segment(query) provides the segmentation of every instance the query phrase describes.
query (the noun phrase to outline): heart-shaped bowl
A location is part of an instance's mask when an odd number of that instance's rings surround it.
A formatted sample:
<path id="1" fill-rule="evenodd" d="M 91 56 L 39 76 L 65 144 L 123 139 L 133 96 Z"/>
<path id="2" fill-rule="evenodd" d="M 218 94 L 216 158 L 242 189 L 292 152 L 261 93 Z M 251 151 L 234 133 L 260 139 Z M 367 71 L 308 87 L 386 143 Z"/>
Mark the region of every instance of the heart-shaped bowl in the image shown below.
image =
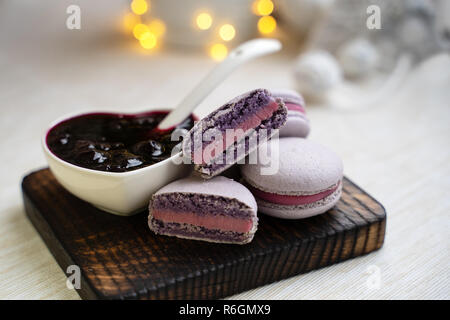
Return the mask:
<path id="1" fill-rule="evenodd" d="M 48 134 L 61 123 L 74 118 L 100 113 L 118 116 L 122 115 L 138 117 L 148 115 L 152 113 L 166 113 L 170 111 L 155 109 L 146 112 L 136 113 L 123 113 L 103 111 L 99 112 L 86 112 L 67 115 L 52 122 L 44 132 L 41 142 L 45 156 L 51 171 L 59 183 L 72 194 L 104 211 L 118 215 L 128 216 L 138 213 L 147 207 L 150 198 L 158 189 L 175 180 L 187 176 L 192 170 L 192 165 L 183 164 L 181 152 L 159 162 L 132 171 L 122 172 L 109 172 L 90 169 L 71 164 L 55 155 L 50 149 L 47 142 Z M 193 115 L 194 120 L 199 119 Z"/>

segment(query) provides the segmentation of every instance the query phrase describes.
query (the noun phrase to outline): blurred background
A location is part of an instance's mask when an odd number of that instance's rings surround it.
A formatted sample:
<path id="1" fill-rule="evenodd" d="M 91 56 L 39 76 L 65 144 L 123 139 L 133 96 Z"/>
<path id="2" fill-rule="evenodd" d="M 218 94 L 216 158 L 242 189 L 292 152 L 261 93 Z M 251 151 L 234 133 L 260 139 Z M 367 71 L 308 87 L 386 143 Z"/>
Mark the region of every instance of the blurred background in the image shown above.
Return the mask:
<path id="1" fill-rule="evenodd" d="M 255 37 L 271 37 L 280 39 L 284 43 L 283 62 L 288 67 L 278 71 L 286 78 L 283 82 L 273 76 L 259 77 L 261 81 L 243 86 L 234 86 L 239 92 L 260 85 L 288 86 L 299 90 L 312 101 L 324 102 L 333 96 L 333 104 L 342 107 L 354 106 L 355 96 L 360 98 L 362 89 L 386 88 L 378 85 L 389 79 L 393 82 L 388 89 L 396 86 L 412 65 L 416 64 L 435 54 L 449 50 L 450 36 L 450 4 L 444 0 L 253 0 L 185 0 L 181 2 L 176 0 L 57 1 L 43 1 L 33 5 L 25 1 L 0 1 L 2 62 L 15 65 L 13 77 L 21 78 L 19 88 L 34 80 L 53 86 L 51 92 L 56 95 L 59 87 L 69 83 L 74 98 L 79 99 L 87 94 L 93 94 L 88 101 L 80 101 L 80 105 L 86 102 L 90 105 L 119 104 L 130 106 L 144 104 L 173 105 L 181 97 L 167 92 L 175 88 L 179 92 L 194 85 L 215 63 L 224 59 L 237 44 Z M 148 94 L 144 101 L 135 100 L 132 93 L 146 87 Z M 336 93 L 342 88 L 355 90 L 348 102 Z M 101 90 L 108 90 L 118 85 L 126 94 L 106 94 Z M 358 104 L 368 104 L 372 101 L 364 90 Z M 16 81 L 2 81 L 2 88 L 8 89 L 8 85 L 18 88 Z M 155 88 L 162 81 L 168 89 Z M 196 73 L 184 72 L 189 69 Z"/>
<path id="2" fill-rule="evenodd" d="M 65 288 L 65 277 L 24 215 L 20 191 L 21 178 L 28 172 L 46 166 L 40 145 L 41 135 L 50 122 L 68 113 L 91 110 L 113 110 L 127 112 L 173 107 L 218 63 L 239 43 L 257 37 L 278 38 L 284 43 L 282 52 L 247 63 L 238 69 L 203 101 L 195 112 L 202 117 L 235 96 L 255 88 L 292 88 L 305 95 L 312 130 L 310 138 L 329 146 L 342 156 L 346 174 L 384 204 L 388 213 L 388 231 L 385 248 L 376 254 L 314 272 L 241 294 L 239 298 L 450 298 L 448 224 L 450 177 L 450 60 L 449 55 L 450 29 L 450 0 L 131 0 L 64 0 L 52 1 L 0 0 L 0 148 L 2 157 L 0 196 L 0 298 L 78 298 L 77 294 Z M 365 268 L 375 264 L 380 268 L 385 284 L 377 291 L 367 290 Z"/>

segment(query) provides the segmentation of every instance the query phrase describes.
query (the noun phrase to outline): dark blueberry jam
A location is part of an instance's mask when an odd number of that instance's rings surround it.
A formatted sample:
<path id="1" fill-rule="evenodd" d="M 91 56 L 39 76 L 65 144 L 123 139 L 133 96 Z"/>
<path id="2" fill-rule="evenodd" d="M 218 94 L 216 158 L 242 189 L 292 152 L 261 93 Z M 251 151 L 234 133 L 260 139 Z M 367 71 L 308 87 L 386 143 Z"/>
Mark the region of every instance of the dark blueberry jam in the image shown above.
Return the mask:
<path id="1" fill-rule="evenodd" d="M 49 131 L 46 140 L 49 149 L 58 157 L 72 164 L 89 169 L 112 172 L 126 172 L 154 164 L 170 157 L 172 150 L 180 141 L 172 141 L 171 136 L 173 131 L 161 133 L 156 130 L 153 131 L 168 112 L 155 112 L 139 115 L 95 114 L 88 114 L 73 118 L 60 123 Z M 191 129 L 194 124 L 194 120 L 192 116 L 177 126 L 174 130 Z"/>

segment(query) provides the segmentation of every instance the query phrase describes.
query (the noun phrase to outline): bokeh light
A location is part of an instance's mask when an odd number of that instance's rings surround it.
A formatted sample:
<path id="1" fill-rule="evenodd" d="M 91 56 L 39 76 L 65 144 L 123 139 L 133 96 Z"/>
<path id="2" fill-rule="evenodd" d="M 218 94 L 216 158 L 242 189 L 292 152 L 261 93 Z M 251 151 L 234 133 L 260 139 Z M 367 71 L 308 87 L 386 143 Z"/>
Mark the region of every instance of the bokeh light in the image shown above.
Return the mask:
<path id="1" fill-rule="evenodd" d="M 218 43 L 213 45 L 212 45 L 209 52 L 211 57 L 215 60 L 218 61 L 225 59 L 228 53 L 228 51 L 227 47 L 223 44 Z"/>
<path id="2" fill-rule="evenodd" d="M 166 31 L 166 26 L 162 20 L 158 19 L 155 19 L 151 21 L 148 26 L 151 33 L 153 33 L 156 37 L 160 37 L 164 35 Z"/>
<path id="3" fill-rule="evenodd" d="M 276 28 L 277 24 L 275 19 L 271 16 L 264 16 L 260 18 L 258 22 L 258 30 L 263 34 L 269 34 L 273 32 Z"/>
<path id="4" fill-rule="evenodd" d="M 206 30 L 210 28 L 212 24 L 212 20 L 213 20 L 210 14 L 205 12 L 201 12 L 203 13 L 198 14 L 196 18 L 196 23 L 199 29 L 200 28 L 202 30 Z"/>
<path id="5" fill-rule="evenodd" d="M 147 25 L 140 23 L 136 25 L 135 26 L 133 29 L 133 34 L 135 38 L 139 40 L 143 39 L 146 35 L 148 33 L 150 33 L 149 27 Z"/>
<path id="6" fill-rule="evenodd" d="M 274 8 L 274 4 L 273 3 L 271 0 L 255 0 L 252 5 L 252 10 L 254 14 L 261 16 L 265 16 L 269 15 L 273 12 Z"/>
<path id="7" fill-rule="evenodd" d="M 225 24 L 220 27 L 219 32 L 220 37 L 225 41 L 229 41 L 233 39 L 235 37 L 236 31 L 234 27 L 230 24 Z"/>
<path id="8" fill-rule="evenodd" d="M 144 14 L 145 13 L 149 10 L 149 5 L 146 0 L 133 0 L 131 3 L 131 9 L 135 14 L 140 15 Z"/>
<path id="9" fill-rule="evenodd" d="M 157 43 L 157 38 L 153 33 L 149 32 L 146 32 L 139 41 L 142 47 L 146 49 L 152 49 L 156 47 Z"/>
<path id="10" fill-rule="evenodd" d="M 130 12 L 129 11 L 123 18 L 123 27 L 126 32 L 131 33 L 136 25 L 140 23 L 140 17 Z"/>

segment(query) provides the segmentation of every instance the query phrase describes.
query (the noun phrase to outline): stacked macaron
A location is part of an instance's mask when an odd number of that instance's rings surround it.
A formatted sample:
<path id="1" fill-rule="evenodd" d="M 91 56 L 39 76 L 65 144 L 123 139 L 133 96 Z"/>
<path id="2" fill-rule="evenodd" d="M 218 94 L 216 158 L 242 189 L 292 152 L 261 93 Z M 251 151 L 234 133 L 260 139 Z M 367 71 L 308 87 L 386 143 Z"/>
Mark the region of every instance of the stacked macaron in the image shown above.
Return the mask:
<path id="1" fill-rule="evenodd" d="M 309 120 L 306 115 L 305 102 L 302 96 L 297 92 L 293 90 L 287 89 L 276 89 L 272 90 L 272 94 L 275 98 L 279 98 L 283 100 L 285 104 L 288 111 L 288 116 L 286 124 L 280 129 L 279 134 L 280 137 L 299 137 L 306 138 L 310 131 L 310 125 Z"/>
<path id="2" fill-rule="evenodd" d="M 264 89 L 258 89 L 236 97 L 201 120 L 189 131 L 184 140 L 182 148 L 184 157 L 190 159 L 195 164 L 194 169 L 198 176 L 193 176 L 173 182 L 161 189 L 152 196 L 149 207 L 149 228 L 157 234 L 214 242 L 243 244 L 251 241 L 257 228 L 257 207 L 255 198 L 245 186 L 235 181 L 217 175 L 244 158 L 261 144 L 267 142 L 287 120 L 287 110 L 283 101 Z"/>
<path id="3" fill-rule="evenodd" d="M 291 90 L 277 90 L 273 92 L 263 89 L 257 89 L 237 97 L 216 110 L 197 123 L 185 137 L 182 148 L 184 157 L 194 163 L 194 174 L 190 177 L 173 182 L 161 189 L 152 196 L 149 207 L 149 228 L 157 234 L 214 242 L 244 244 L 252 240 L 258 225 L 257 211 L 280 218 L 289 219 L 300 219 L 323 213 L 335 205 L 340 197 L 342 188 L 343 168 L 341 159 L 332 151 L 318 144 L 306 139 L 310 130 L 309 120 L 306 116 L 304 100 L 301 95 Z M 236 181 L 218 175 L 230 167 L 259 153 L 264 148 L 270 161 L 241 165 L 242 184 Z M 279 130 L 279 139 L 271 139 Z M 268 165 L 273 170 L 264 170 Z"/>

